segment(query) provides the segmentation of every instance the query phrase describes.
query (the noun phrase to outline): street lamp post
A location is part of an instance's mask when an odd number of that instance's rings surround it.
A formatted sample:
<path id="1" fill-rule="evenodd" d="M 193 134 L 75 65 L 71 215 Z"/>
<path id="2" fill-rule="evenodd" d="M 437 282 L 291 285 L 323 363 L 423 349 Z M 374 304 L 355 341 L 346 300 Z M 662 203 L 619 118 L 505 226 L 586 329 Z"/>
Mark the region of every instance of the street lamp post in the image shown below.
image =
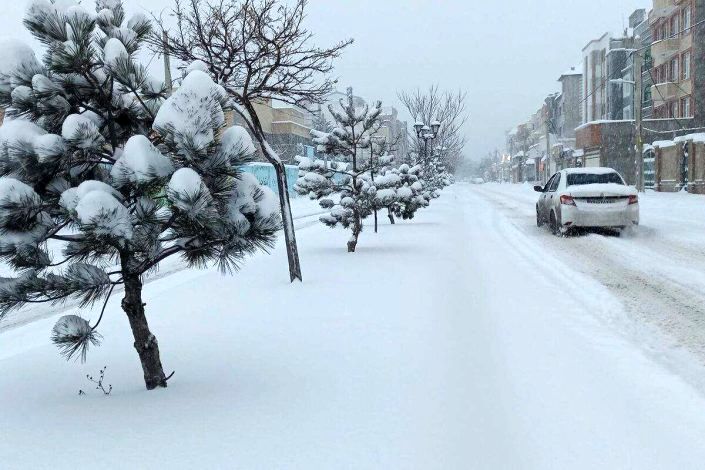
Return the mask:
<path id="1" fill-rule="evenodd" d="M 415 131 L 419 141 L 423 141 L 423 159 L 424 164 L 428 158 L 428 147 L 429 143 L 437 138 L 442 124 L 438 120 L 434 120 L 430 125 L 425 124 L 418 119 L 414 126 Z"/>

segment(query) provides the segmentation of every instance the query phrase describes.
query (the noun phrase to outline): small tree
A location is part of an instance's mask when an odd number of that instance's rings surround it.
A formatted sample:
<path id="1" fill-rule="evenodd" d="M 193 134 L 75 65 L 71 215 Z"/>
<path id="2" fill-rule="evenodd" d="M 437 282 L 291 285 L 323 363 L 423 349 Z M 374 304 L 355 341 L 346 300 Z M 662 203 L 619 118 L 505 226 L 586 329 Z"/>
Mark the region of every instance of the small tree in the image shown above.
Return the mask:
<path id="1" fill-rule="evenodd" d="M 407 164 L 403 164 L 397 168 L 392 170 L 392 174 L 396 176 L 396 191 L 397 195 L 396 199 L 390 208 L 390 221 L 394 222 L 393 214 L 404 220 L 413 219 L 417 211 L 422 208 L 428 207 L 431 196 L 430 191 L 426 190 L 422 181 L 419 175 L 422 173 L 421 166 L 417 166 L 411 167 Z"/>
<path id="2" fill-rule="evenodd" d="M 295 188 L 299 193 L 319 200 L 323 208 L 330 209 L 330 213 L 321 218 L 322 222 L 331 227 L 341 226 L 352 231 L 351 237 L 347 244 L 349 252 L 355 252 L 359 236 L 363 229 L 363 220 L 374 213 L 375 208 L 386 207 L 393 202 L 394 190 L 390 189 L 378 191 L 374 183 L 373 175 L 382 170 L 392 159 L 388 156 L 375 156 L 371 150 L 372 138 L 380 129 L 381 102 L 375 103 L 373 107 L 357 108 L 354 104 L 352 89 L 348 89 L 347 101 L 341 100 L 339 110 L 329 105 L 329 109 L 335 120 L 335 127 L 331 133 L 325 133 L 313 130 L 312 134 L 319 151 L 344 163 L 329 163 L 321 160 L 301 159 L 300 168 L 300 177 Z M 334 195 L 338 198 L 337 202 L 327 196 Z"/>
<path id="3" fill-rule="evenodd" d="M 160 52 L 166 47 L 167 52 L 185 63 L 199 61 L 214 79 L 225 88 L 237 105 L 235 109 L 261 147 L 265 157 L 274 167 L 276 172 L 291 281 L 302 278 L 284 164 L 268 141 L 256 109 L 257 105 L 272 99 L 306 108 L 323 101 L 332 90 L 334 82 L 327 76 L 332 70 L 332 62 L 353 40 L 343 41 L 329 48 L 319 48 L 311 45 L 312 35 L 303 25 L 308 0 L 295 0 L 291 3 L 280 0 L 235 0 L 229 1 L 175 0 L 176 29 L 171 31 L 160 21 L 162 31 L 152 36 L 153 47 Z"/>
<path id="4" fill-rule="evenodd" d="M 121 0 L 97 0 L 95 15 L 70 2 L 34 2 L 26 14 L 25 25 L 48 49 L 41 64 L 27 46 L 14 48 L 9 54 L 20 59 L 7 70 L 0 70 L 0 104 L 7 108 L 8 119 L 0 129 L 0 257 L 19 271 L 18 277 L 0 280 L 0 319 L 9 312 L 30 303 L 61 303 L 74 298 L 84 307 L 103 300 L 103 310 L 94 325 L 74 314 L 59 319 L 51 337 L 66 357 L 85 357 L 87 348 L 99 342 L 97 330 L 109 298 L 116 288 L 124 288 L 122 307 L 129 321 L 147 389 L 166 387 L 168 378 L 163 371 L 157 339 L 148 326 L 142 294 L 144 276 L 169 257 L 179 255 L 193 268 L 215 263 L 225 272 L 234 270 L 246 255 L 270 246 L 281 223 L 275 196 L 251 177 L 237 170 L 255 151 L 246 131 L 238 126 L 224 130 L 227 93 L 204 73 L 196 70 L 187 76 L 179 89 L 165 101 L 165 85 L 151 78 L 135 58 L 151 29 L 150 21 L 140 14 L 126 20 Z"/>

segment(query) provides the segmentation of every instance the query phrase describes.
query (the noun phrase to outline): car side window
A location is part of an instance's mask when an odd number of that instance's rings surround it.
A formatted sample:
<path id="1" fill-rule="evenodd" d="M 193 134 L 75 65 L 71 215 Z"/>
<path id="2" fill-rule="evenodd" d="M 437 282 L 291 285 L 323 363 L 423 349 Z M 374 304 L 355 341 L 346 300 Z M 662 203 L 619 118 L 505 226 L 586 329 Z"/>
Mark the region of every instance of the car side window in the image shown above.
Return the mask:
<path id="1" fill-rule="evenodd" d="M 549 179 L 544 188 L 544 193 L 549 192 L 554 180 L 555 180 L 556 176 L 555 174 L 554 176 Z"/>
<path id="2" fill-rule="evenodd" d="M 551 192 L 555 192 L 558 188 L 560 182 L 561 176 L 561 174 L 559 173 L 555 175 L 552 181 L 549 191 Z"/>

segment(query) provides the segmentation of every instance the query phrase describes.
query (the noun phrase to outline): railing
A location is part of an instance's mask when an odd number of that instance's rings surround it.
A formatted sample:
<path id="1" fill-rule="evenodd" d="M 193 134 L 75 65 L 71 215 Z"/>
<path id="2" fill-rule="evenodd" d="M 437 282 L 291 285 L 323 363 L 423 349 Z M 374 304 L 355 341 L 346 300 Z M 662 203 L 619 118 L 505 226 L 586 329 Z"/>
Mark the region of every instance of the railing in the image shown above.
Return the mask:
<path id="1" fill-rule="evenodd" d="M 242 167 L 242 171 L 249 173 L 255 176 L 262 185 L 268 187 L 277 193 L 279 193 L 277 183 L 276 174 L 272 165 L 268 163 L 253 163 Z M 294 186 L 298 178 L 299 171 L 297 166 L 286 165 L 286 175 L 288 188 L 290 197 L 295 197 L 298 195 L 294 190 Z"/>

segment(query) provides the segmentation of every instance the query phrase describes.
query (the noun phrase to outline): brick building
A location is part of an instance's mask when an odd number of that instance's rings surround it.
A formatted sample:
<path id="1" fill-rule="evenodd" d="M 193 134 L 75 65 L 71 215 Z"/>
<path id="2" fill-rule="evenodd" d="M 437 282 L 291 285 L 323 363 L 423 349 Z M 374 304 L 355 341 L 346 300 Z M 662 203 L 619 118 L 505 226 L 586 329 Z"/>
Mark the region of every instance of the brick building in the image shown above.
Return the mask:
<path id="1" fill-rule="evenodd" d="M 649 16 L 653 42 L 651 49 L 653 60 L 653 67 L 651 74 L 654 82 L 651 91 L 654 103 L 654 116 L 658 118 L 676 118 L 682 120 L 684 127 L 699 127 L 705 125 L 705 28 L 698 24 L 705 19 L 705 0 L 654 0 L 654 7 Z"/>

